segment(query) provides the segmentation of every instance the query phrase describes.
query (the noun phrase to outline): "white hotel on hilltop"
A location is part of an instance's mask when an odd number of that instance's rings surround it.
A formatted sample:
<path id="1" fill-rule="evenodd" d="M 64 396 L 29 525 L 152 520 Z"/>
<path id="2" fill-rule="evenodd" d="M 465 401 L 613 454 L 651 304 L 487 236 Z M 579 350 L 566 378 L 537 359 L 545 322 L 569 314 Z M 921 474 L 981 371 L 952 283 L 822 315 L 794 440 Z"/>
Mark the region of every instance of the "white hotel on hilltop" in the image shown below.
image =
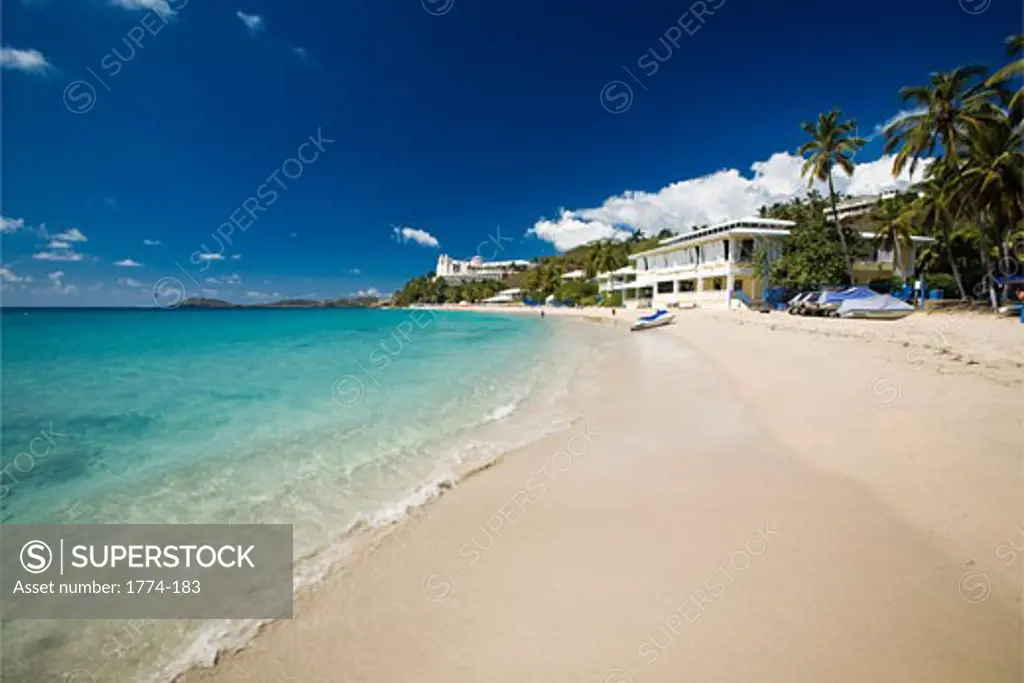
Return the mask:
<path id="1" fill-rule="evenodd" d="M 437 277 L 456 284 L 472 281 L 499 280 L 533 266 L 533 262 L 522 260 L 494 261 L 486 262 L 478 255 L 467 261 L 454 259 L 446 254 L 440 254 L 435 271 Z"/>
<path id="2" fill-rule="evenodd" d="M 776 260 L 795 222 L 755 217 L 746 217 L 663 239 L 656 248 L 630 255 L 631 264 L 619 270 L 598 274 L 600 292 L 621 292 L 625 307 L 694 304 L 711 307 L 731 308 L 742 307 L 763 297 L 764 281 L 754 273 L 755 251 L 762 246 L 769 260 Z M 854 270 L 858 284 L 889 277 L 896 273 L 912 277 L 918 245 L 933 242 L 931 238 L 914 236 L 909 249 L 901 249 L 901 263 L 896 265 L 893 250 L 874 248 L 870 257 L 855 261 Z M 865 238 L 872 239 L 874 234 L 862 233 Z"/>

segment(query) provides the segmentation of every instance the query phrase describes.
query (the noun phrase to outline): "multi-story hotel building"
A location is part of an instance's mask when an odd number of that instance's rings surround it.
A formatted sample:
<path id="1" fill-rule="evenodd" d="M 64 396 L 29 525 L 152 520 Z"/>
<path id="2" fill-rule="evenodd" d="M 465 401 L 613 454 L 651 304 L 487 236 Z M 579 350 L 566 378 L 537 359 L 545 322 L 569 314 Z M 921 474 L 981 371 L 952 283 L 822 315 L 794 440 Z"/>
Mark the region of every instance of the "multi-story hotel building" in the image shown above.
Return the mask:
<path id="1" fill-rule="evenodd" d="M 742 306 L 762 298 L 765 283 L 755 272 L 755 253 L 761 247 L 769 261 L 777 259 L 794 223 L 789 221 L 752 217 L 746 217 L 675 236 L 661 241 L 656 248 L 630 255 L 630 265 L 615 271 L 597 275 L 601 292 L 621 292 L 625 306 L 651 305 L 658 306 L 693 304 L 726 308 Z M 896 264 L 893 250 L 874 248 L 868 257 L 855 261 L 854 270 L 858 283 L 889 277 L 896 273 L 912 277 L 917 244 L 932 242 L 931 238 L 914 236 L 909 249 L 901 249 L 901 264 Z M 863 233 L 864 238 L 872 239 L 875 235 Z"/>

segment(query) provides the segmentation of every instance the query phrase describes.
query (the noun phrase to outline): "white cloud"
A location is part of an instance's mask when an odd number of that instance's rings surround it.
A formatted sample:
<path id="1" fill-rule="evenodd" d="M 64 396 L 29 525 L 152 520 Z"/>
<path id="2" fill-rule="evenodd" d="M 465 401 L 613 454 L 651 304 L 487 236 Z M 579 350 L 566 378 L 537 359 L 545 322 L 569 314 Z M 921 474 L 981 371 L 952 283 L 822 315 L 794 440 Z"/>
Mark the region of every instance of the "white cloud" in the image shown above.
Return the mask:
<path id="1" fill-rule="evenodd" d="M 596 239 L 621 237 L 628 233 L 627 228 L 639 229 L 649 236 L 666 229 L 679 233 L 699 225 L 710 224 L 755 214 L 760 206 L 789 200 L 807 194 L 807 181 L 799 175 L 804 160 L 787 152 L 781 152 L 751 165 L 752 177 L 746 177 L 735 169 L 723 169 L 710 174 L 673 183 L 655 192 L 629 191 L 609 198 L 599 207 L 563 211 L 557 219 L 541 219 L 526 233 L 552 243 L 561 252 Z M 838 172 L 833 176 L 837 191 L 853 195 L 877 193 L 884 189 L 906 189 L 911 183 L 906 171 L 898 180 L 891 176 L 892 156 L 883 156 L 876 160 L 856 165 L 852 178 Z M 816 190 L 826 192 L 825 184 L 815 183 Z M 919 180 L 924 169 L 923 164 L 914 180 Z"/>
<path id="2" fill-rule="evenodd" d="M 359 290 L 356 294 L 356 296 L 363 297 L 376 297 L 380 295 L 380 291 L 373 287 L 371 287 L 365 290 Z"/>
<path id="3" fill-rule="evenodd" d="M 251 290 L 246 292 L 246 296 L 250 298 L 267 298 L 271 295 L 265 293 L 253 290 Z"/>
<path id="4" fill-rule="evenodd" d="M 50 252 L 44 251 L 33 254 L 33 258 L 37 260 L 75 262 L 83 260 L 83 254 L 68 250 L 55 250 Z"/>
<path id="5" fill-rule="evenodd" d="M 117 284 L 134 288 L 142 288 L 147 286 L 144 284 L 129 277 L 127 278 L 120 278 L 117 280 Z"/>
<path id="6" fill-rule="evenodd" d="M 348 273 L 351 275 L 358 275 L 362 274 L 362 271 L 358 268 L 351 268 L 353 269 L 349 269 Z"/>
<path id="7" fill-rule="evenodd" d="M 297 237 L 298 233 L 296 232 L 291 232 L 290 234 L 289 232 L 289 237 L 293 238 Z"/>
<path id="8" fill-rule="evenodd" d="M 60 234 L 48 236 L 53 239 L 68 242 L 86 242 L 87 238 L 82 232 L 75 228 L 72 228 Z"/>
<path id="9" fill-rule="evenodd" d="M 161 245 L 161 240 L 144 239 L 142 243 L 146 246 L 157 246 Z"/>
<path id="10" fill-rule="evenodd" d="M 2 266 L 0 269 L 0 281 L 7 283 L 24 283 L 31 282 L 32 278 L 29 276 L 19 276 L 12 270 L 6 266 Z"/>
<path id="11" fill-rule="evenodd" d="M 215 297 L 219 294 L 219 290 L 211 288 L 201 288 L 200 291 L 204 296 Z"/>
<path id="12" fill-rule="evenodd" d="M 77 294 L 77 287 L 73 285 L 64 285 L 62 279 L 64 275 L 64 271 L 55 271 L 48 274 L 48 279 L 53 283 L 51 288 L 49 291 L 62 295 L 68 295 Z"/>
<path id="13" fill-rule="evenodd" d="M 47 244 L 47 248 L 51 249 L 64 250 L 68 250 L 72 249 L 71 243 L 63 241 L 56 240 L 52 240 Z"/>
<path id="14" fill-rule="evenodd" d="M 231 256 L 231 260 L 239 260 L 242 258 L 241 254 L 236 253 Z"/>
<path id="15" fill-rule="evenodd" d="M 630 236 L 631 232 L 617 228 L 598 220 L 587 221 L 576 218 L 571 211 L 564 210 L 557 220 L 540 220 L 528 232 L 545 241 L 551 242 L 558 251 L 566 251 L 576 246 L 600 239 L 619 239 Z"/>
<path id="16" fill-rule="evenodd" d="M 427 231 L 417 229 L 407 226 L 402 227 L 396 226 L 392 226 L 394 239 L 400 243 L 414 242 L 422 246 L 435 248 L 439 247 L 439 241 Z"/>
<path id="17" fill-rule="evenodd" d="M 129 258 L 113 262 L 116 267 L 143 267 L 143 264 L 134 260 Z"/>
<path id="18" fill-rule="evenodd" d="M 221 284 L 236 285 L 241 284 L 242 280 L 240 275 L 236 273 L 232 273 L 221 278 L 211 277 L 204 278 L 207 284 Z"/>
<path id="19" fill-rule="evenodd" d="M 250 32 L 255 33 L 263 29 L 264 27 L 264 21 L 262 16 L 253 14 L 251 15 L 238 10 L 235 15 L 240 19 Z"/>
<path id="20" fill-rule="evenodd" d="M 0 215 L 0 233 L 7 234 L 17 232 L 25 227 L 25 220 L 22 218 L 8 218 Z"/>
<path id="21" fill-rule="evenodd" d="M 224 260 L 224 256 L 221 253 L 203 252 L 198 254 L 198 258 L 205 261 Z"/>
<path id="22" fill-rule="evenodd" d="M 927 111 L 926 107 L 914 109 L 902 110 L 882 123 L 876 124 L 871 134 L 866 137 L 866 141 L 871 141 L 884 134 L 884 131 L 890 126 L 906 117 Z"/>
<path id="23" fill-rule="evenodd" d="M 111 0 L 112 4 L 128 10 L 144 10 L 153 11 L 162 16 L 167 17 L 175 15 L 175 11 L 170 6 L 167 0 Z"/>
<path id="24" fill-rule="evenodd" d="M 308 61 L 310 58 L 308 51 L 305 48 L 296 46 L 292 48 L 293 53 L 301 60 Z"/>
<path id="25" fill-rule="evenodd" d="M 5 69 L 9 69 L 32 73 L 44 73 L 53 68 L 42 53 L 34 49 L 23 50 L 6 46 L 0 49 L 0 66 Z"/>

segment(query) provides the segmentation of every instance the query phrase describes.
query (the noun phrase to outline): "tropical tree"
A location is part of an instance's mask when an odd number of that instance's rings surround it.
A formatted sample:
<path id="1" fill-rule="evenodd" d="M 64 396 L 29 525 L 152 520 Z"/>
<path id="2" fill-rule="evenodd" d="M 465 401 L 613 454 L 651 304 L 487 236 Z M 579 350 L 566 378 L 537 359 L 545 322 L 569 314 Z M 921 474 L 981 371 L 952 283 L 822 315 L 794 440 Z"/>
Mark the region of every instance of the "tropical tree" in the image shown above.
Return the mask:
<path id="1" fill-rule="evenodd" d="M 827 113 L 819 115 L 817 122 L 804 122 L 800 127 L 812 138 L 798 149 L 798 153 L 806 159 L 801 172 L 802 177 L 809 177 L 808 186 L 812 187 L 815 181 L 827 182 L 832 211 L 833 225 L 839 235 L 846 272 L 850 282 L 854 281 L 853 263 L 844 232 L 838 218 L 837 197 L 834 187 L 833 170 L 837 166 L 848 175 L 852 175 L 854 168 L 852 157 L 865 143 L 864 139 L 850 134 L 857 128 L 854 120 L 840 121 L 841 113 L 837 108 Z"/>
<path id="2" fill-rule="evenodd" d="M 1024 34 L 1018 34 L 1007 37 L 1006 42 L 1008 56 L 1016 58 L 991 76 L 986 82 L 986 86 L 996 86 L 1005 81 L 1024 76 L 1024 38 Z M 1019 111 L 1024 95 L 1024 88 L 1019 88 L 1010 102 L 1010 110 Z"/>
<path id="3" fill-rule="evenodd" d="M 1021 125 L 1013 125 L 1009 117 L 1003 116 L 991 121 L 973 135 L 967 143 L 965 158 L 957 190 L 974 209 L 980 229 L 980 253 L 985 272 L 990 276 L 985 280 L 993 309 L 998 306 L 992 263 L 993 255 L 998 262 L 1004 275 L 1017 274 L 1006 271 L 1004 264 L 1016 264 L 1010 257 L 1007 239 L 1024 217 L 1024 157 Z"/>
<path id="4" fill-rule="evenodd" d="M 586 259 L 585 270 L 588 278 L 593 278 L 599 273 L 612 271 L 622 267 L 628 263 L 628 246 L 613 240 L 605 240 L 592 245 Z"/>
<path id="5" fill-rule="evenodd" d="M 933 157 L 940 146 L 943 154 L 940 161 L 957 170 L 966 139 L 998 114 L 998 109 L 992 106 L 991 99 L 994 91 L 977 82 L 985 73 L 984 67 L 977 65 L 959 67 L 948 73 L 933 73 L 928 85 L 903 87 L 900 92 L 903 103 L 913 108 L 909 113 L 898 118 L 885 129 L 884 153 L 896 152 L 893 165 L 893 175 L 898 177 L 909 164 L 910 175 L 914 174 L 922 157 Z"/>
<path id="6" fill-rule="evenodd" d="M 886 139 L 884 151 L 888 153 L 896 152 L 892 169 L 893 175 L 898 177 L 907 167 L 913 177 L 921 158 L 935 158 L 926 174 L 931 182 L 925 191 L 936 205 L 918 207 L 927 214 L 924 218 L 942 233 L 949 263 L 963 298 L 966 293 L 956 260 L 953 255 L 951 230 L 954 222 L 971 211 L 969 196 L 962 193 L 961 180 L 963 159 L 971 139 L 981 134 L 985 128 L 1005 115 L 993 101 L 1001 93 L 979 82 L 986 71 L 982 66 L 973 65 L 960 67 L 948 73 L 933 73 L 928 85 L 904 87 L 900 92 L 904 104 L 912 107 L 911 112 L 893 122 L 884 132 Z M 934 156 L 939 148 L 942 156 Z"/>

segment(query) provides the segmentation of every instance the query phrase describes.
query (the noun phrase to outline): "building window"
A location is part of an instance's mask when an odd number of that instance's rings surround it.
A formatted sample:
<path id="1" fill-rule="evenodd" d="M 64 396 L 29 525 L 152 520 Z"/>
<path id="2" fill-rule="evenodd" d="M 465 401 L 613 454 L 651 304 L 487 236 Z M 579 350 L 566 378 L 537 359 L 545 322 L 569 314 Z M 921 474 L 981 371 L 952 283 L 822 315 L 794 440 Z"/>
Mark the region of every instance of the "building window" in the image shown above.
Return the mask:
<path id="1" fill-rule="evenodd" d="M 681 292 L 690 292 L 694 291 L 694 287 L 695 283 L 693 280 L 682 280 L 678 282 L 678 290 Z"/>
<path id="2" fill-rule="evenodd" d="M 721 291 L 723 288 L 723 282 L 721 278 L 712 278 L 712 289 L 716 291 Z"/>
<path id="3" fill-rule="evenodd" d="M 673 293 L 673 281 L 663 281 L 657 283 L 657 292 L 660 294 L 668 294 Z"/>
<path id="4" fill-rule="evenodd" d="M 755 247 L 755 243 L 753 239 L 743 239 L 740 245 L 739 261 L 746 263 L 752 262 L 754 259 Z"/>
<path id="5" fill-rule="evenodd" d="M 730 240 L 726 239 L 727 240 L 723 240 L 724 250 L 724 260 L 728 261 L 730 254 Z"/>

